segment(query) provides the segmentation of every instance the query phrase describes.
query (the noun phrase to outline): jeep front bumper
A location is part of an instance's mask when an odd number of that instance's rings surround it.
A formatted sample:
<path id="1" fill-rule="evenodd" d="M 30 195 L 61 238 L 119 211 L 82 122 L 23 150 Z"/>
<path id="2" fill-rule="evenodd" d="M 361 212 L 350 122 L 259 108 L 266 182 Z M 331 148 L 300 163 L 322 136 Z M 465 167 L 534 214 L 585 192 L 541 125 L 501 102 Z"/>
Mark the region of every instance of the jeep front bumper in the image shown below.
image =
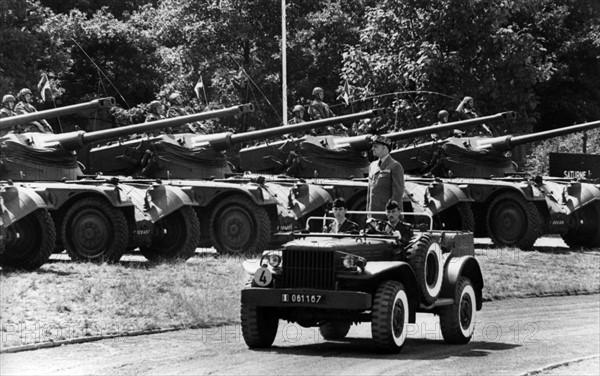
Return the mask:
<path id="1" fill-rule="evenodd" d="M 306 289 L 284 289 L 262 288 L 255 287 L 242 289 L 241 303 L 254 306 L 285 307 L 306 307 L 320 309 L 369 310 L 372 306 L 372 295 L 364 292 L 328 290 Z"/>

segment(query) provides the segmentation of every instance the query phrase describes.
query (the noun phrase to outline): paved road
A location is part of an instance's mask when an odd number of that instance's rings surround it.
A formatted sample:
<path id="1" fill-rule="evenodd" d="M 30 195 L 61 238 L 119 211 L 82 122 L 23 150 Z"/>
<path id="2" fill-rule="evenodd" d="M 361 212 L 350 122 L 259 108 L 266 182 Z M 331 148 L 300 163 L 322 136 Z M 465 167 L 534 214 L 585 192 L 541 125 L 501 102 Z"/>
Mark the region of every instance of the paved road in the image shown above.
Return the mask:
<path id="1" fill-rule="evenodd" d="M 0 369 L 3 374 L 60 375 L 83 374 L 175 374 L 179 375 L 202 374 L 383 374 L 472 374 L 476 375 L 525 374 L 553 365 L 552 369 L 544 372 L 550 374 L 598 374 L 598 357 L 600 353 L 600 295 L 517 299 L 485 303 L 477 318 L 474 340 L 466 346 L 447 346 L 441 338 L 437 319 L 432 315 L 417 315 L 418 324 L 411 325 L 409 337 L 402 352 L 395 355 L 382 355 L 375 352 L 370 341 L 370 324 L 353 326 L 346 341 L 326 342 L 318 335 L 318 331 L 280 322 L 280 330 L 273 348 L 254 352 L 245 346 L 239 326 L 232 326 L 183 331 L 108 340 L 19 353 L 0 355 Z M 569 363 L 561 368 L 556 365 Z"/>

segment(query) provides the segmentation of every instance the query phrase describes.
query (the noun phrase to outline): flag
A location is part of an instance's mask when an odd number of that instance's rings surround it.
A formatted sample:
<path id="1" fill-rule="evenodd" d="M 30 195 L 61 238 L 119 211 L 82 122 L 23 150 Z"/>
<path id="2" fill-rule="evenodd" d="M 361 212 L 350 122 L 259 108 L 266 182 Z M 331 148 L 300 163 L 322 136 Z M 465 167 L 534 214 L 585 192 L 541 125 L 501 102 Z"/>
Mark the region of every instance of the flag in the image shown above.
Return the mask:
<path id="1" fill-rule="evenodd" d="M 196 85 L 195 84 L 194 90 L 197 96 L 198 100 L 202 100 L 202 96 L 201 94 L 204 87 L 202 76 L 200 75 L 199 79 Z"/>
<path id="2" fill-rule="evenodd" d="M 347 106 L 348 105 L 350 104 L 350 97 L 348 81 L 346 79 L 342 90 L 342 91 L 338 97 L 337 99 L 343 99 Z"/>
<path id="3" fill-rule="evenodd" d="M 52 97 L 52 92 L 50 84 L 50 82 L 46 73 L 44 73 L 41 78 L 37 86 L 39 92 L 41 97 L 44 102 L 51 99 Z"/>

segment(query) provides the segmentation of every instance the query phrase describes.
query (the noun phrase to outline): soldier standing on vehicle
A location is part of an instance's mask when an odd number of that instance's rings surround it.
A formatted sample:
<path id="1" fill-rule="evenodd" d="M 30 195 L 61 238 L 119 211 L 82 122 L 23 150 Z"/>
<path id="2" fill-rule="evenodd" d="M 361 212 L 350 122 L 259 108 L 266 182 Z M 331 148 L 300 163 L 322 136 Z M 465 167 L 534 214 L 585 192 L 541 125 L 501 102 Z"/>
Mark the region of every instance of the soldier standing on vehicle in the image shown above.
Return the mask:
<path id="1" fill-rule="evenodd" d="M 294 107 L 292 111 L 293 117 L 289 122 L 289 124 L 297 124 L 305 122 L 304 118 L 305 114 L 305 107 L 299 104 L 295 106 Z"/>
<path id="2" fill-rule="evenodd" d="M 367 199 L 367 211 L 384 211 L 387 203 L 390 199 L 400 203 L 402 202 L 404 190 L 404 171 L 402 165 L 390 156 L 391 140 L 383 136 L 377 135 L 372 137 L 372 151 L 374 156 L 378 159 L 370 164 L 369 173 Z M 372 216 L 381 218 L 383 216 Z"/>
<path id="3" fill-rule="evenodd" d="M 480 117 L 479 116 L 474 107 L 474 102 L 473 97 L 465 96 L 461 102 L 455 110 L 460 120 L 466 120 L 476 118 Z M 481 126 L 485 131 L 485 132 L 491 136 L 494 136 L 491 130 L 486 124 L 481 124 Z"/>
<path id="4" fill-rule="evenodd" d="M 358 224 L 346 218 L 347 210 L 346 201 L 342 198 L 336 198 L 333 203 L 333 207 L 334 221 L 324 228 L 322 232 L 331 233 L 353 233 L 357 234 L 359 232 L 359 228 Z"/>
<path id="5" fill-rule="evenodd" d="M 0 118 L 4 118 L 14 116 L 15 114 L 14 110 L 15 104 L 15 98 L 12 94 L 8 94 L 3 96 L 2 101 L 2 106 L 0 109 Z M 12 131 L 8 129 L 4 129 L 6 130 L 0 130 L 0 136 L 2 136 L 6 134 L 10 131 Z"/>
<path id="6" fill-rule="evenodd" d="M 36 108 L 31 104 L 33 101 L 33 96 L 31 90 L 27 88 L 22 88 L 19 92 L 17 96 L 18 102 L 14 110 L 17 115 L 32 113 L 37 112 Z M 26 124 L 23 130 L 25 132 L 32 132 L 53 133 L 53 130 L 49 123 L 44 119 L 38 121 L 34 121 L 30 123 Z"/>
<path id="7" fill-rule="evenodd" d="M 3 96 L 2 101 L 2 106 L 0 109 L 0 118 L 3 118 L 13 116 L 17 113 L 14 112 L 15 102 L 15 98 L 12 94 L 8 94 Z"/>
<path id="8" fill-rule="evenodd" d="M 153 100 L 148 106 L 148 112 L 145 119 L 145 122 L 149 122 L 163 119 L 164 117 L 164 108 L 161 102 L 157 100 Z"/>
<path id="9" fill-rule="evenodd" d="M 166 115 L 168 119 L 169 118 L 177 117 L 189 115 L 195 112 L 190 109 L 183 106 L 183 98 L 180 92 L 176 91 L 170 95 L 168 99 L 169 103 L 169 108 Z M 175 133 L 180 132 L 189 133 L 189 132 L 201 134 L 208 134 L 212 132 L 208 127 L 198 122 L 193 123 L 187 123 L 174 129 Z"/>
<path id="10" fill-rule="evenodd" d="M 308 113 L 311 120 L 317 120 L 329 118 L 335 116 L 328 105 L 324 101 L 324 90 L 320 87 L 315 87 L 312 92 L 314 98 L 309 107 Z"/>

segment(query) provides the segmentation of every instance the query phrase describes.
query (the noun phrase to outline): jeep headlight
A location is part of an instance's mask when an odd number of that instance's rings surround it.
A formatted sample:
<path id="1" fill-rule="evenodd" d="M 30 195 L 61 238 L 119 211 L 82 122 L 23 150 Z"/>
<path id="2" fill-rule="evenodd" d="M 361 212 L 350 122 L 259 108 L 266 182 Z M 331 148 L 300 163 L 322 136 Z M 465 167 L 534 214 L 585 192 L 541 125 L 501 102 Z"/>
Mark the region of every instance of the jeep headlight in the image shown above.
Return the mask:
<path id="1" fill-rule="evenodd" d="M 342 264 L 346 269 L 354 271 L 360 269 L 360 270 L 364 269 L 365 266 L 367 261 L 363 258 L 358 256 L 352 255 L 345 255 L 342 259 Z"/>
<path id="2" fill-rule="evenodd" d="M 272 253 L 268 253 L 270 254 L 263 255 L 261 259 L 260 264 L 262 266 L 266 266 L 268 265 L 274 268 L 276 268 L 280 266 L 282 262 L 282 257 L 278 254 Z"/>

